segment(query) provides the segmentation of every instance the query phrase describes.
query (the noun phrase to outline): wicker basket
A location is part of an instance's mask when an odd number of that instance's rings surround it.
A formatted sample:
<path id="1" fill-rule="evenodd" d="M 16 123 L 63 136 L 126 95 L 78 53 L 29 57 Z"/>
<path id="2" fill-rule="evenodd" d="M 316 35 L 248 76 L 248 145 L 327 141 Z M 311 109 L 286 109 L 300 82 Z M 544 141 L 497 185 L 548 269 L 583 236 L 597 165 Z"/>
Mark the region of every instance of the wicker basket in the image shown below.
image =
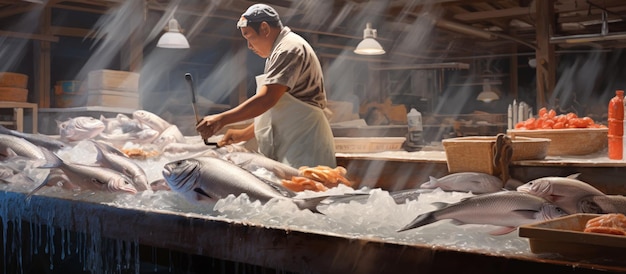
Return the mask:
<path id="1" fill-rule="evenodd" d="M 551 156 L 576 155 L 586 155 L 596 153 L 607 147 L 607 140 L 608 128 L 571 128 L 569 129 L 556 129 L 534 130 L 508 130 L 507 134 L 511 136 L 519 136 L 537 138 L 546 138 L 552 140 L 548 149 L 547 154 Z"/>
<path id="2" fill-rule="evenodd" d="M 26 89 L 27 87 L 28 80 L 28 76 L 24 74 L 9 72 L 0 72 L 0 87 L 10 87 L 15 88 Z"/>
<path id="3" fill-rule="evenodd" d="M 470 137 L 463 137 L 446 139 L 442 140 L 446 155 L 448 169 L 450 173 L 461 172 L 481 172 L 495 175 L 496 171 L 493 162 L 494 159 L 493 150 L 496 140 L 496 136 L 474 136 Z M 513 152 L 512 161 L 543 159 L 547 156 L 547 150 L 550 143 L 550 139 L 539 138 L 515 137 L 511 139 Z"/>
<path id="4" fill-rule="evenodd" d="M 0 101 L 26 102 L 27 102 L 28 94 L 28 89 L 21 88 L 7 87 L 0 87 Z"/>

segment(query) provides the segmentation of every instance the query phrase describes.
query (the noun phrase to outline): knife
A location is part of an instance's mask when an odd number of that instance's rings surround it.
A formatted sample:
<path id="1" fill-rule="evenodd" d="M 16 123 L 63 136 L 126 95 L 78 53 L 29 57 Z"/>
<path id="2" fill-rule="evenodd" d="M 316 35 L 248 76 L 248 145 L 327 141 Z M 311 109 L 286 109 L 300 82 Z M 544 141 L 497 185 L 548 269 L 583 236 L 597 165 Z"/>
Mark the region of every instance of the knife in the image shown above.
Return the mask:
<path id="1" fill-rule="evenodd" d="M 185 78 L 188 83 L 190 87 L 191 92 L 192 104 L 193 109 L 196 121 L 196 126 L 200 121 L 200 117 L 198 113 L 197 107 L 197 103 L 195 93 L 195 87 L 193 81 L 192 75 L 189 73 L 185 73 Z M 203 139 L 205 145 L 210 146 L 218 146 L 216 142 L 209 142 L 208 139 Z"/>

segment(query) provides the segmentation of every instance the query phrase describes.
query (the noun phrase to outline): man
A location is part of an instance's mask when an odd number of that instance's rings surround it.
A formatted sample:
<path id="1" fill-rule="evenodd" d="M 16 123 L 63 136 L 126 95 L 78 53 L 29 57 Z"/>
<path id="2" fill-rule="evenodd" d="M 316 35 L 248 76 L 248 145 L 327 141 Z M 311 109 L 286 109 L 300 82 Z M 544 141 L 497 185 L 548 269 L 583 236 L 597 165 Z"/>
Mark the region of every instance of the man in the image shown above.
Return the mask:
<path id="1" fill-rule="evenodd" d="M 254 123 L 246 128 L 237 130 L 233 129 L 228 130 L 217 144 L 221 146 L 256 138 L 260 153 L 270 158 L 295 167 L 324 165 L 332 167 L 336 166 L 333 135 L 328 121 L 323 111 L 327 102 L 324 88 L 323 75 L 319 61 L 311 46 L 301 37 L 282 25 L 278 13 L 270 6 L 263 4 L 256 4 L 249 7 L 242 15 L 237 25 L 248 44 L 248 48 L 261 57 L 266 59 L 264 74 L 257 76 L 257 93 L 237 107 L 219 114 L 204 117 L 198 124 L 196 128 L 204 140 L 213 135 L 228 124 L 255 118 Z"/>

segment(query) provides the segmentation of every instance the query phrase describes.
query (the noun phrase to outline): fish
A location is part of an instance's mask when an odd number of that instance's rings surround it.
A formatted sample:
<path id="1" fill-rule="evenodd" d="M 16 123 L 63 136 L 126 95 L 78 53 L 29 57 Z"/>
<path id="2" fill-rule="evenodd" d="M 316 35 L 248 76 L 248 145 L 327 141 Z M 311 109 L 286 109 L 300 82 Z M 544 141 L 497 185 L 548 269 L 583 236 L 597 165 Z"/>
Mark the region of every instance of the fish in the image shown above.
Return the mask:
<path id="1" fill-rule="evenodd" d="M 173 142 L 175 143 L 171 143 L 164 145 L 162 149 L 163 153 L 175 154 L 186 153 L 192 153 L 203 152 L 207 150 L 213 150 L 213 148 L 208 146 L 203 143 L 183 143 Z M 216 152 L 215 156 L 216 155 L 220 155 Z"/>
<path id="2" fill-rule="evenodd" d="M 494 193 L 482 194 L 467 198 L 453 204 L 439 203 L 434 203 L 439 209 L 418 215 L 413 221 L 397 231 L 400 232 L 412 229 L 433 223 L 445 219 L 451 219 L 458 224 L 486 224 L 500 226 L 504 227 L 489 233 L 493 235 L 501 235 L 509 233 L 515 230 L 518 226 L 536 222 L 540 222 L 567 215 L 567 213 L 555 205 L 543 198 L 522 192 L 512 191 L 502 191 Z"/>
<path id="3" fill-rule="evenodd" d="M 37 134 L 25 133 L 18 131 L 9 129 L 1 125 L 0 126 L 0 134 L 4 134 L 22 138 L 37 146 L 43 147 L 50 150 L 55 151 L 65 148 L 69 145 L 61 141 L 47 135 L 41 134 Z"/>
<path id="4" fill-rule="evenodd" d="M 213 204 L 219 200 L 225 198 L 229 195 L 238 196 L 245 193 L 251 200 L 258 201 L 265 203 L 272 199 L 289 200 L 296 204 L 301 209 L 308 209 L 314 212 L 318 212 L 316 208 L 319 202 L 329 197 L 323 196 L 312 198 L 293 198 L 295 193 L 287 196 L 272 186 L 243 168 L 222 159 L 211 157 L 197 157 L 195 158 L 188 158 L 171 162 L 165 164 L 162 172 L 163 176 L 172 190 L 182 195 L 189 201 L 197 203 Z"/>
<path id="5" fill-rule="evenodd" d="M 275 174 L 278 178 L 283 179 L 290 179 L 294 176 L 299 176 L 299 170 L 291 166 L 275 160 L 269 158 L 263 155 L 257 153 L 245 152 L 231 152 L 222 156 L 222 159 L 226 160 L 249 171 L 253 172 L 260 168 L 263 168 Z"/>
<path id="6" fill-rule="evenodd" d="M 68 178 L 70 183 L 77 186 L 82 190 L 89 189 L 99 191 L 119 192 L 136 194 L 137 191 L 133 184 L 131 179 L 117 171 L 99 166 L 84 165 L 75 163 L 65 162 L 54 153 L 46 150 L 42 150 L 48 162 L 38 168 L 54 168 L 62 170 Z M 29 197 L 44 186 L 49 185 L 48 178 L 27 195 Z"/>
<path id="7" fill-rule="evenodd" d="M 592 195 L 605 195 L 603 192 L 585 182 L 577 179 L 579 172 L 566 177 L 544 177 L 536 179 L 518 187 L 517 191 L 531 194 L 545 199 L 557 205 L 570 214 L 579 213 L 579 207 L 578 205 L 581 198 Z"/>
<path id="8" fill-rule="evenodd" d="M 0 134 L 0 157 L 4 159 L 17 155 L 18 156 L 22 156 L 31 159 L 44 160 L 46 159 L 42 151 L 42 148 L 37 146 L 23 138 L 5 134 Z"/>
<path id="9" fill-rule="evenodd" d="M 164 191 L 170 191 L 171 189 L 168 184 L 166 180 L 164 178 L 160 178 L 150 183 L 150 187 L 153 192 L 166 190 Z"/>
<path id="10" fill-rule="evenodd" d="M 486 173 L 474 172 L 460 172 L 454 173 L 442 177 L 438 179 L 429 175 L 429 181 L 420 185 L 420 188 L 425 189 L 431 189 L 440 188 L 445 191 L 471 192 L 475 194 L 493 193 L 503 190 L 503 183 L 501 179 L 495 176 Z"/>
<path id="11" fill-rule="evenodd" d="M 172 125 L 163 119 L 159 116 L 151 112 L 144 110 L 136 110 L 132 115 L 133 119 L 137 120 L 142 124 L 146 125 L 155 130 L 162 132 L 164 131 Z"/>
<path id="12" fill-rule="evenodd" d="M 184 143 L 185 141 L 184 135 L 182 133 L 177 126 L 173 125 L 171 125 L 163 131 L 160 134 L 152 143 L 162 149 L 164 147 L 168 144 L 173 143 Z"/>
<path id="13" fill-rule="evenodd" d="M 160 134 L 159 132 L 153 129 L 148 128 L 140 131 L 113 133 L 100 133 L 96 139 L 105 141 L 119 147 L 121 147 L 128 142 L 131 142 L 137 144 L 145 144 L 153 142 Z"/>
<path id="14" fill-rule="evenodd" d="M 620 195 L 592 195 L 581 198 L 579 202 L 579 212 L 584 213 L 593 213 L 600 214 L 617 213 L 626 214 L 626 196 Z"/>
<path id="15" fill-rule="evenodd" d="M 150 189 L 146 173 L 143 168 L 139 166 L 136 162 L 129 158 L 123 152 L 115 153 L 110 152 L 116 150 L 115 148 L 101 142 L 91 140 L 97 150 L 96 161 L 99 164 L 103 167 L 109 168 L 118 171 L 132 179 L 133 185 L 137 191 L 144 191 Z"/>
<path id="16" fill-rule="evenodd" d="M 68 142 L 74 142 L 93 138 L 102 132 L 106 128 L 103 122 L 99 120 L 92 117 L 84 116 L 78 116 L 63 122 L 58 122 L 57 120 L 61 140 Z"/>

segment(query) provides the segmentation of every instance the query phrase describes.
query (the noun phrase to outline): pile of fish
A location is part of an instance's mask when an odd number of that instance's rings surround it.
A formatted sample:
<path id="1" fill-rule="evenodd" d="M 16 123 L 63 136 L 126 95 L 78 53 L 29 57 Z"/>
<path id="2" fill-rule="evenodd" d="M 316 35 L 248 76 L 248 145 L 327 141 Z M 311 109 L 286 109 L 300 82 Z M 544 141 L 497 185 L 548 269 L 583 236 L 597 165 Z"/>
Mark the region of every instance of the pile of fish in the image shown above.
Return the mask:
<path id="1" fill-rule="evenodd" d="M 120 114 L 113 118 L 76 117 L 59 123 L 59 137 L 18 132 L 0 126 L 0 181 L 9 184 L 27 184 L 31 186 L 29 197 L 45 186 L 58 187 L 71 191 L 102 191 L 134 194 L 145 191 L 174 191 L 190 202 L 212 205 L 230 195 L 237 196 L 245 194 L 252 200 L 266 203 L 272 200 L 282 200 L 291 202 L 301 209 L 319 213 L 317 207 L 321 204 L 368 202 L 369 190 L 365 188 L 339 194 L 320 192 L 303 196 L 280 183 L 302 174 L 299 169 L 286 165 L 250 151 L 239 145 L 231 145 L 219 148 L 205 145 L 199 137 L 196 142 L 189 142 L 176 127 L 154 114 L 140 109 L 130 117 Z M 575 213 L 626 213 L 626 197 L 619 195 L 607 195 L 588 184 L 577 179 L 578 173 L 568 177 L 544 177 L 525 183 L 513 180 L 504 183 L 497 177 L 485 173 L 461 172 L 438 178 L 431 177 L 418 188 L 391 192 L 389 194 L 397 204 L 419 199 L 420 194 L 438 189 L 445 191 L 466 192 L 474 195 L 453 204 L 435 203 L 437 209 L 419 215 L 403 227 L 398 228 L 398 233 L 444 220 L 450 220 L 458 224 L 488 224 L 502 227 L 490 234 L 499 235 L 511 232 L 521 225 L 542 221 Z M 146 159 L 129 157 L 129 148 L 156 152 L 149 157 L 165 157 L 166 161 L 157 180 L 149 181 L 146 171 L 137 163 Z M 61 152 L 71 149 L 79 144 L 90 146 L 96 153 L 95 162 L 70 161 L 59 156 Z M 48 170 L 44 180 L 30 176 L 33 170 Z"/>

